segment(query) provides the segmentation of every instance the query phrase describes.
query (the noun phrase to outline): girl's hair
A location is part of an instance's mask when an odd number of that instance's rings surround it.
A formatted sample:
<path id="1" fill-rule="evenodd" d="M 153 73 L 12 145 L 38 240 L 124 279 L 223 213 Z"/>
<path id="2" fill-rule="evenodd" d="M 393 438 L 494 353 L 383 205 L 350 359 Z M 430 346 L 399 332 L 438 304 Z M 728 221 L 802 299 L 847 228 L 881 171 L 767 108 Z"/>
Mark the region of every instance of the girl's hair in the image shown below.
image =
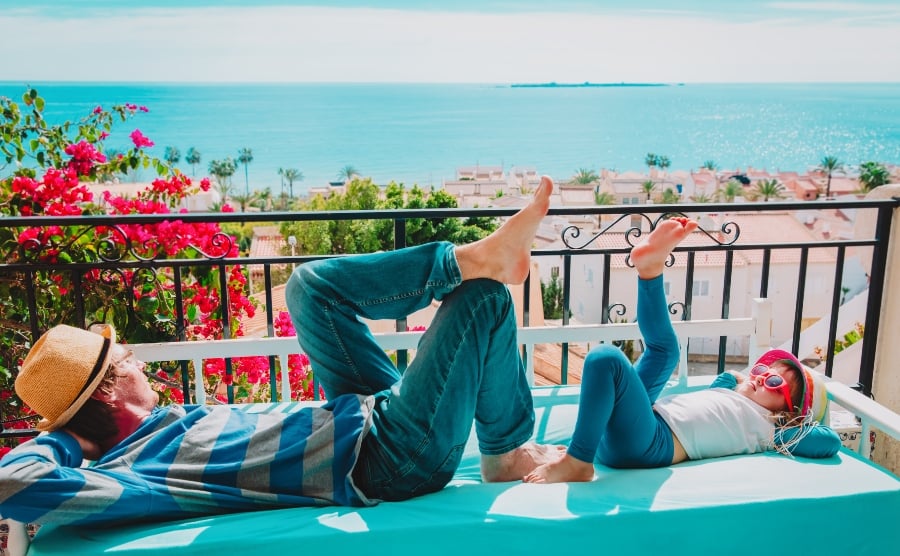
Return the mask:
<path id="1" fill-rule="evenodd" d="M 99 444 L 118 434 L 119 429 L 114 420 L 110 406 L 104 402 L 91 397 L 85 403 L 82 407 L 69 421 L 64 427 L 85 438 Z M 112 359 L 96 390 L 107 391 L 113 387 L 117 379 L 117 366 L 122 359 Z"/>
<path id="2" fill-rule="evenodd" d="M 792 406 L 787 412 L 795 416 L 799 414 L 800 408 L 802 408 L 804 391 L 804 385 L 802 371 L 794 367 L 793 362 L 787 361 L 788 370 L 783 376 L 790 386 Z"/>
<path id="3" fill-rule="evenodd" d="M 804 417 L 800 414 L 802 406 L 804 393 L 804 382 L 802 371 L 796 368 L 792 361 L 783 360 L 787 367 L 787 371 L 783 375 L 790 387 L 792 406 L 789 410 L 778 412 L 773 415 L 776 429 L 775 434 L 776 441 L 775 446 L 776 451 L 788 456 L 792 456 L 791 452 L 793 448 L 806 434 L 810 429 Z M 788 428 L 797 428 L 796 432 L 790 435 L 786 441 L 781 441 L 782 435 Z"/>

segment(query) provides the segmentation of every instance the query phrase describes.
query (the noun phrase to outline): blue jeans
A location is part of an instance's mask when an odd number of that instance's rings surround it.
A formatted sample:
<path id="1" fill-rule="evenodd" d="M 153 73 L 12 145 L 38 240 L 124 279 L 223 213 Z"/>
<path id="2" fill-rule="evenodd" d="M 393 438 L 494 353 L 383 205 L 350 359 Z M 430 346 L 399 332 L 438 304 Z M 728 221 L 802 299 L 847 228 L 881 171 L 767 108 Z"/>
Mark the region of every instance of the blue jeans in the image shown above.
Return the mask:
<path id="1" fill-rule="evenodd" d="M 354 471 L 354 481 L 368 497 L 384 500 L 401 500 L 442 489 L 456 472 L 474 420 L 480 451 L 486 455 L 501 455 L 527 442 L 534 431 L 533 402 L 516 343 L 516 323 L 511 295 L 505 285 L 484 279 L 462 281 L 452 243 L 439 242 L 394 251 L 315 261 L 297 267 L 286 286 L 286 300 L 299 340 L 328 398 L 349 394 L 373 395 L 376 399 L 372 429 L 364 439 L 360 459 Z M 397 320 L 429 305 L 433 299 L 443 302 L 417 347 L 416 355 L 402 376 L 359 317 Z"/>
<path id="2" fill-rule="evenodd" d="M 583 371 L 579 413 L 568 453 L 579 460 L 590 462 L 596 460 L 611 467 L 624 468 L 642 468 L 667 466 L 671 464 L 674 452 L 674 444 L 670 428 L 652 408 L 677 364 L 679 357 L 679 344 L 669 317 L 663 286 L 663 277 L 648 280 L 638 280 L 637 321 L 645 343 L 644 353 L 634 366 L 623 352 L 614 346 L 602 345 L 591 350 L 585 360 Z"/>

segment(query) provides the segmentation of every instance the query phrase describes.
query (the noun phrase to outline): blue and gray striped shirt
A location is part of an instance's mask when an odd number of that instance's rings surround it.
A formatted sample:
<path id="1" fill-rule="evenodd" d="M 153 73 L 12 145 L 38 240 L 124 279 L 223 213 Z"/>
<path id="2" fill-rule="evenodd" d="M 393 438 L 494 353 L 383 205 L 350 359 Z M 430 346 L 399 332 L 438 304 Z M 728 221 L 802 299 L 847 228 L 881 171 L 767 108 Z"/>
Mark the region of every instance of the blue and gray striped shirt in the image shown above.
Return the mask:
<path id="1" fill-rule="evenodd" d="M 121 442 L 90 467 L 82 467 L 82 451 L 73 437 L 61 431 L 42 435 L 14 449 L 0 461 L 0 515 L 27 523 L 98 524 L 145 520 L 177 519 L 191 516 L 283 507 L 331 505 L 373 505 L 354 485 L 350 475 L 359 455 L 362 439 L 371 425 L 372 398 L 346 394 L 320 407 L 289 405 L 286 411 L 253 412 L 237 406 L 172 406 L 157 408 L 132 435 Z"/>

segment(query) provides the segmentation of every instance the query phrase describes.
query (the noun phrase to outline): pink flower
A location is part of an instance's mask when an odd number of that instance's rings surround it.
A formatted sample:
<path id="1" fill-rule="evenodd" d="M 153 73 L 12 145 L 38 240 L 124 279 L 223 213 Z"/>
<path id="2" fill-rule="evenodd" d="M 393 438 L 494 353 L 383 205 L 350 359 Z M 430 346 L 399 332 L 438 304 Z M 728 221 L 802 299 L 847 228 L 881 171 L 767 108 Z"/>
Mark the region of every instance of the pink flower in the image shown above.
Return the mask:
<path id="1" fill-rule="evenodd" d="M 130 136 L 136 148 L 150 147 L 154 146 L 154 142 L 142 134 L 142 133 L 139 129 L 135 129 L 130 135 Z"/>
<path id="2" fill-rule="evenodd" d="M 93 111 L 93 114 L 100 114 L 104 111 L 103 110 L 102 106 L 98 105 Z"/>
<path id="3" fill-rule="evenodd" d="M 68 167 L 74 170 L 77 175 L 88 175 L 93 167 L 95 163 L 101 163 L 106 162 L 106 157 L 95 148 L 94 145 L 82 139 L 79 143 L 68 145 L 65 149 L 65 153 L 73 157 L 68 163 Z"/>

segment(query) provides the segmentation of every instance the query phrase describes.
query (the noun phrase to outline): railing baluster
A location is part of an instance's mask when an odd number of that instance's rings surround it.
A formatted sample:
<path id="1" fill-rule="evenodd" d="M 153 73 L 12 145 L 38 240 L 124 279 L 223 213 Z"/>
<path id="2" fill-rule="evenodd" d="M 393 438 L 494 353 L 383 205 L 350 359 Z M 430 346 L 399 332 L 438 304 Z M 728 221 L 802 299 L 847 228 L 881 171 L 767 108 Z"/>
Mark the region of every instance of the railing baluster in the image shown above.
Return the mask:
<path id="1" fill-rule="evenodd" d="M 859 380 L 862 392 L 868 396 L 872 395 L 873 378 L 881 308 L 883 296 L 890 233 L 893 207 L 881 206 L 878 211 L 872 257 L 872 263 L 869 278 L 869 295 L 867 305 L 865 325 L 861 358 Z"/>
<path id="2" fill-rule="evenodd" d="M 771 257 L 771 248 L 767 248 L 763 250 L 763 256 L 761 272 L 759 298 L 768 298 L 768 291 L 770 275 Z"/>
<path id="3" fill-rule="evenodd" d="M 185 326 L 185 320 L 183 296 L 183 284 L 180 266 L 173 266 L 173 282 L 177 341 L 183 341 L 186 339 Z M 185 403 L 190 403 L 192 399 L 197 403 L 198 391 L 204 388 L 203 383 L 195 384 L 193 398 L 190 384 L 191 380 L 189 365 L 188 361 L 180 361 L 183 396 Z"/>
<path id="4" fill-rule="evenodd" d="M 568 254 L 563 257 L 563 295 L 562 318 L 562 325 L 565 326 L 569 324 L 570 316 L 570 311 L 569 307 L 570 303 L 571 277 L 571 255 Z M 568 351 L 569 347 L 568 341 L 561 344 L 560 384 L 564 385 L 568 383 L 568 369 L 569 355 Z"/>
<path id="5" fill-rule="evenodd" d="M 406 247 L 406 219 L 394 219 L 394 249 L 397 250 Z M 400 373 L 404 373 L 408 366 L 408 351 L 404 349 L 398 349 L 396 352 L 397 368 Z M 407 330 L 407 319 L 397 319 L 395 323 L 395 330 L 401 332 Z"/>
<path id="6" fill-rule="evenodd" d="M 804 247 L 801 250 L 800 262 L 799 263 L 795 305 L 795 318 L 793 324 L 793 332 L 792 337 L 791 352 L 796 354 L 799 349 L 800 335 L 802 328 L 803 313 L 806 279 L 807 274 L 809 249 Z"/>
<path id="7" fill-rule="evenodd" d="M 230 299 L 227 285 L 228 281 L 226 264 L 218 264 L 219 274 L 220 307 L 223 333 L 223 339 L 228 339 L 231 337 L 230 324 Z M 234 391 L 233 382 L 234 378 L 232 358 L 226 356 L 225 361 L 226 392 L 228 403 L 234 403 Z"/>
<path id="8" fill-rule="evenodd" d="M 723 281 L 721 318 L 728 319 L 730 312 L 730 300 L 732 281 L 734 254 L 733 250 L 726 250 L 726 257 Z M 727 352 L 727 336 L 721 336 L 719 342 L 719 352 L 717 373 L 720 374 L 724 372 Z"/>
<path id="9" fill-rule="evenodd" d="M 845 246 L 839 246 L 837 252 L 837 257 L 833 285 L 833 292 L 828 331 L 828 337 L 825 348 L 825 376 L 832 377 L 834 358 L 835 355 L 834 350 L 842 292 L 841 286 L 843 277 L 843 271 L 845 256 Z"/>
<path id="10" fill-rule="evenodd" d="M 271 273 L 271 265 L 267 263 L 263 265 L 264 292 L 265 296 L 266 328 L 268 337 L 275 337 L 274 318 L 273 287 Z M 268 356 L 270 397 L 271 401 L 276 401 L 278 389 L 276 363 L 276 357 L 273 355 Z M 281 372 L 286 376 L 288 372 L 287 360 L 281 362 Z M 285 396 L 283 393 L 282 398 L 283 401 L 290 401 L 290 395 Z"/>

